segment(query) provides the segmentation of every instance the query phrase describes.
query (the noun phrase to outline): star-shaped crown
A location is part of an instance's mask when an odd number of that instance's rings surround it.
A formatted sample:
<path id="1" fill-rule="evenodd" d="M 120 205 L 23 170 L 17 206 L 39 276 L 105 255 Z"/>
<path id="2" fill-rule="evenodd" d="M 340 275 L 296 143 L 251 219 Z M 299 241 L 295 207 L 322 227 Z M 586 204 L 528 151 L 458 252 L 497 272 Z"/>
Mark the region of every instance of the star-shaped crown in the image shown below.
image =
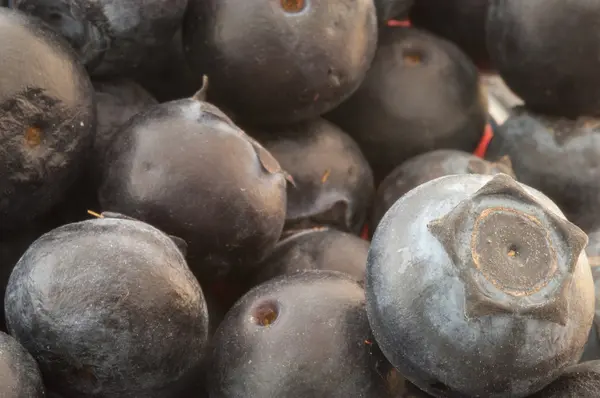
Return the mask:
<path id="1" fill-rule="evenodd" d="M 544 207 L 518 183 L 506 174 L 497 174 L 475 194 L 460 203 L 446 215 L 429 223 L 429 230 L 443 246 L 459 271 L 465 287 L 465 309 L 467 317 L 472 318 L 504 313 L 517 314 L 565 325 L 568 317 L 568 294 L 574 271 L 581 253 L 587 244 L 587 235 L 578 227 Z"/>

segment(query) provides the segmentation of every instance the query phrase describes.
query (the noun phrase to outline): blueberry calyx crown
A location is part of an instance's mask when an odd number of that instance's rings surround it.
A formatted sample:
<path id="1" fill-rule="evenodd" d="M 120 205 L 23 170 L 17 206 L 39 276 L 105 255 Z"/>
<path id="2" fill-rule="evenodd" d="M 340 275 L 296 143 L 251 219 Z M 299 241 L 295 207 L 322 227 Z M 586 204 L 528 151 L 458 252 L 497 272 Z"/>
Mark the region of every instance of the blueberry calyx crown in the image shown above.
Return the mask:
<path id="1" fill-rule="evenodd" d="M 571 285 L 572 277 L 580 255 L 587 244 L 587 235 L 578 227 L 547 209 L 512 178 L 504 174 L 497 174 L 475 194 L 460 203 L 446 215 L 429 223 L 428 229 L 443 246 L 458 270 L 465 287 L 465 315 L 469 318 L 505 313 L 516 314 L 566 325 L 568 313 L 568 291 Z"/>

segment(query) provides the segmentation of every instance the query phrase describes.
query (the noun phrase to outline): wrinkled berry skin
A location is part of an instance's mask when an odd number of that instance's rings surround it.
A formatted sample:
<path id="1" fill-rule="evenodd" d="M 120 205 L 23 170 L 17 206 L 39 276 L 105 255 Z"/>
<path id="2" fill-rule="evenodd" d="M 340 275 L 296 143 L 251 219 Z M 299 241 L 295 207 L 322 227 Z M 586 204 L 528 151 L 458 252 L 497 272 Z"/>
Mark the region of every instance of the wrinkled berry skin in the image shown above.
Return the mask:
<path id="1" fill-rule="evenodd" d="M 548 386 L 536 394 L 530 396 L 529 398 L 566 398 L 570 397 L 585 398 L 595 398 L 600 396 L 600 361 L 590 361 L 569 367 L 562 373 L 558 379 L 554 381 Z"/>
<path id="2" fill-rule="evenodd" d="M 65 41 L 39 21 L 14 10 L 0 8 L 0 64 L 2 68 L 0 83 L 0 229 L 18 229 L 25 223 L 44 213 L 61 200 L 65 192 L 81 172 L 91 150 L 96 119 L 93 87 L 84 69 L 79 65 L 73 52 Z"/>
<path id="3" fill-rule="evenodd" d="M 531 113 L 522 108 L 516 108 L 512 116 L 498 129 L 486 153 L 486 158 L 494 160 L 506 155 L 510 157 L 516 177 L 519 181 L 543 192 L 553 200 L 571 221 L 586 231 L 592 231 L 600 226 L 600 214 L 597 210 L 600 205 L 600 120 L 583 117 L 575 120 L 545 116 Z"/>
<path id="4" fill-rule="evenodd" d="M 396 201 L 411 190 L 424 183 L 440 177 L 455 174 L 490 174 L 504 173 L 514 177 L 508 156 L 495 163 L 486 161 L 469 153 L 461 151 L 441 149 L 413 157 L 398 167 L 382 181 L 378 188 L 375 198 L 370 226 L 374 231 L 383 216 Z"/>
<path id="5" fill-rule="evenodd" d="M 66 39 L 77 52 L 81 61 L 87 68 L 89 73 L 93 76 L 122 74 L 140 65 L 147 55 L 170 41 L 180 25 L 187 6 L 188 0 L 18 0 L 12 0 L 11 7 L 40 18 Z"/>
<path id="6" fill-rule="evenodd" d="M 521 184 L 502 173 L 493 176 L 472 174 L 442 177 L 419 186 L 397 201 L 383 218 L 374 235 L 368 258 L 365 289 L 369 319 L 375 338 L 389 361 L 412 382 L 435 397 L 525 397 L 541 389 L 559 376 L 565 368 L 577 362 L 582 352 L 594 314 L 594 288 L 590 268 L 584 250 L 588 240 L 583 231 L 565 219 L 558 207 L 539 191 Z"/>
<path id="7" fill-rule="evenodd" d="M 255 137 L 277 160 L 281 166 L 293 178 L 293 184 L 288 184 L 287 191 L 286 230 L 323 225 L 331 225 L 343 231 L 360 234 L 374 193 L 374 183 L 371 168 L 355 141 L 335 125 L 321 118 L 313 120 L 279 128 L 258 130 L 249 134 Z"/>
<path id="8" fill-rule="evenodd" d="M 230 109 L 237 118 L 256 125 L 286 124 L 314 118 L 330 110 L 342 102 L 358 87 L 371 63 L 376 49 L 377 29 L 375 7 L 372 0 L 313 0 L 309 2 L 258 0 L 243 2 L 236 0 L 190 0 L 183 28 L 184 51 L 195 74 L 205 73 L 211 78 L 211 91 L 208 99 L 224 109 Z M 306 8 L 300 10 L 292 8 L 299 5 Z"/>
<path id="9" fill-rule="evenodd" d="M 49 388 L 68 398 L 124 398 L 143 397 L 178 398 L 193 384 L 204 353 L 208 324 L 207 311 L 201 288 L 188 267 L 180 250 L 167 235 L 145 223 L 106 217 L 63 226 L 44 235 L 34 242 L 16 265 L 10 278 L 5 298 L 6 317 L 9 330 L 37 360 Z"/>
<path id="10" fill-rule="evenodd" d="M 212 339 L 208 373 L 209 396 L 213 398 L 261 398 L 268 397 L 291 398 L 342 398 L 353 397 L 376 398 L 387 397 L 385 379 L 375 371 L 379 361 L 386 361 L 381 357 L 377 356 L 370 338 L 370 330 L 364 306 L 364 291 L 358 283 L 342 273 L 331 271 L 317 271 L 313 270 L 275 279 L 256 287 L 242 297 L 228 313 Z"/>
<path id="11" fill-rule="evenodd" d="M 492 63 L 511 89 L 523 99 L 528 108 L 540 113 L 573 118 L 584 115 L 600 115 L 600 58 L 596 57 L 600 35 L 597 28 L 597 22 L 600 18 L 600 3 L 588 0 L 534 0 L 530 1 L 514 0 L 490 0 L 490 5 L 487 23 L 487 45 Z"/>
<path id="12" fill-rule="evenodd" d="M 425 152 L 443 148 L 463 150 L 469 152 L 474 151 L 484 130 L 487 118 L 487 97 L 480 88 L 477 68 L 459 48 L 449 42 L 417 29 L 387 27 L 380 30 L 379 47 L 371 68 L 359 89 L 346 101 L 326 115 L 327 119 L 338 125 L 358 143 L 372 168 L 377 184 L 396 167 L 409 158 Z"/>
<path id="13" fill-rule="evenodd" d="M 204 281 L 218 279 L 232 273 L 243 273 L 263 259 L 278 241 L 284 226 L 286 203 L 286 178 L 278 163 L 268 151 L 246 134 L 215 106 L 194 97 L 166 103 L 149 108 L 133 117 L 111 142 L 105 156 L 103 179 L 98 194 L 103 211 L 118 212 L 149 223 L 166 232 L 184 239 L 188 244 L 188 263 L 196 275 Z"/>
<path id="14" fill-rule="evenodd" d="M 0 396 L 3 398 L 42 398 L 46 397 L 39 368 L 33 357 L 12 337 L 0 331 Z"/>
<path id="15" fill-rule="evenodd" d="M 258 266 L 258 274 L 255 280 L 255 286 L 277 276 L 290 275 L 301 271 L 316 269 L 344 272 L 357 281 L 362 282 L 364 278 L 366 263 L 369 247 L 369 243 L 359 237 L 330 228 L 316 228 L 297 231 L 278 243 L 271 254 Z"/>

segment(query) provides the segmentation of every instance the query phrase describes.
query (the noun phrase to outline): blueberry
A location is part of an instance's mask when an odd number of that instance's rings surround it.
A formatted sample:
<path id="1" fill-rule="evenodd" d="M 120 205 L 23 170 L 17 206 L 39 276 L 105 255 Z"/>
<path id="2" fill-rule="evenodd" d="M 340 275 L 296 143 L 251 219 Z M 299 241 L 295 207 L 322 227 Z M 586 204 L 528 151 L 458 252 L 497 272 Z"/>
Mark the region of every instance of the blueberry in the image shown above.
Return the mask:
<path id="1" fill-rule="evenodd" d="M 235 0 L 206 1 L 202 0 L 190 0 L 183 28 L 184 51 L 195 74 L 205 73 L 210 76 L 214 89 L 209 95 L 209 100 L 233 112 L 241 120 L 257 125 L 290 123 L 311 119 L 332 109 L 345 99 L 358 87 L 371 63 L 376 49 L 377 27 L 375 8 L 372 0 L 257 0 L 242 2 Z"/>
<path id="2" fill-rule="evenodd" d="M 600 213 L 597 209 L 600 205 L 600 120 L 588 117 L 582 117 L 574 120 L 566 118 L 536 114 L 521 107 L 513 110 L 513 115 L 497 130 L 485 156 L 489 159 L 494 160 L 504 156 L 510 157 L 515 174 L 519 181 L 541 191 L 552 199 L 570 220 L 586 231 L 592 231 L 600 226 Z"/>
<path id="3" fill-rule="evenodd" d="M 294 232 L 276 245 L 272 253 L 259 265 L 255 283 L 259 284 L 275 277 L 291 274 L 306 270 L 317 269 L 343 272 L 360 282 L 364 281 L 366 262 L 369 246 L 368 242 L 353 235 L 329 228 L 314 228 Z"/>
<path id="4" fill-rule="evenodd" d="M 346 101 L 326 116 L 356 140 L 372 167 L 377 184 L 397 166 L 409 158 L 428 151 L 445 148 L 473 152 L 483 134 L 487 118 L 487 97 L 480 87 L 477 68 L 454 44 L 417 29 L 388 27 L 380 29 L 379 48 L 372 66 L 360 88 Z"/>
<path id="5" fill-rule="evenodd" d="M 149 54 L 132 77 L 154 96 L 159 102 L 165 102 L 193 96 L 195 92 L 202 82 L 202 75 L 198 73 L 194 73 L 186 61 L 183 48 L 181 28 L 175 35 L 172 40 L 164 45 L 160 49 Z"/>
<path id="6" fill-rule="evenodd" d="M 600 396 L 600 361 L 589 361 L 567 368 L 560 376 L 560 377 L 538 393 L 530 396 L 530 398 L 565 398 L 569 397 L 586 398 L 594 398 Z"/>
<path id="7" fill-rule="evenodd" d="M 385 379 L 377 371 L 378 362 L 386 360 L 374 350 L 365 309 L 364 292 L 360 285 L 340 272 L 313 270 L 279 278 L 258 286 L 249 292 L 229 311 L 212 340 L 208 374 L 208 387 L 210 396 L 216 398 L 231 398 L 235 397 L 256 398 L 272 397 L 287 398 L 345 398 L 349 397 L 380 398 L 388 396 Z"/>
<path id="8" fill-rule="evenodd" d="M 440 177 L 456 174 L 489 174 L 504 173 L 514 177 L 509 157 L 505 157 L 494 163 L 486 161 L 466 152 L 455 150 L 440 149 L 416 156 L 403 163 L 392 171 L 380 184 L 375 197 L 370 225 L 373 230 L 375 229 L 384 215 L 393 205 L 399 199 L 413 189 L 422 184 Z"/>
<path id="9" fill-rule="evenodd" d="M 95 76 L 121 74 L 139 66 L 147 55 L 169 42 L 180 26 L 188 0 L 13 0 L 11 6 L 40 18 L 69 41 L 90 73 Z"/>
<path id="10" fill-rule="evenodd" d="M 410 11 L 410 19 L 415 27 L 422 28 L 451 41 L 461 48 L 478 66 L 490 67 L 490 62 L 486 44 L 486 23 L 490 0 L 447 0 L 443 1 L 431 0 L 417 0 Z"/>
<path id="11" fill-rule="evenodd" d="M 145 397 L 178 398 L 194 384 L 204 353 L 208 327 L 207 311 L 201 288 L 189 269 L 179 248 L 167 235 L 145 223 L 107 215 L 102 218 L 66 225 L 51 231 L 34 242 L 15 266 L 8 284 L 5 301 L 6 318 L 10 333 L 18 339 L 38 362 L 48 388 L 66 397 L 95 398 Z"/>
<path id="12" fill-rule="evenodd" d="M 96 123 L 94 92 L 90 80 L 66 42 L 38 20 L 16 11 L 0 8 L 0 64 L 3 72 L 0 81 L 0 166 L 0 229 L 18 229 L 23 224 L 44 213 L 61 200 L 65 192 L 81 173 L 85 162 L 90 155 Z"/>
<path id="13" fill-rule="evenodd" d="M 119 212 L 147 222 L 170 234 L 182 237 L 189 245 L 189 263 L 196 275 L 204 281 L 217 279 L 232 273 L 244 273 L 268 254 L 280 237 L 285 219 L 286 197 L 286 176 L 273 156 L 253 139 L 246 134 L 215 106 L 202 100 L 203 90 L 197 96 L 153 106 L 133 117 L 111 142 L 106 154 L 102 184 L 98 192 L 103 210 Z"/>
<path id="14" fill-rule="evenodd" d="M 157 100 L 143 88 L 133 81 L 128 79 L 117 79 L 105 81 L 94 81 L 93 84 L 95 89 L 97 102 L 97 112 L 98 124 L 94 144 L 94 166 L 100 169 L 104 158 L 104 154 L 112 139 L 117 132 L 131 117 L 144 110 L 149 106 L 158 104 Z"/>
<path id="15" fill-rule="evenodd" d="M 600 115 L 600 78 L 597 72 L 600 68 L 600 58 L 588 54 L 597 54 L 597 47 L 600 36 L 597 29 L 597 22 L 600 17 L 600 3 L 587 0 L 534 0 L 530 1 L 516 0 L 490 0 L 490 7 L 486 26 L 487 46 L 493 65 L 513 91 L 523 99 L 528 108 L 537 112 L 552 115 L 573 118 L 584 115 L 592 116 Z"/>
<path id="16" fill-rule="evenodd" d="M 405 376 L 423 390 L 437 397 L 469 396 L 502 397 L 524 397 L 538 391 L 560 376 L 565 369 L 579 360 L 594 316 L 594 286 L 588 261 L 584 251 L 588 238 L 578 227 L 566 220 L 556 205 L 540 192 L 517 182 L 505 174 L 488 175 L 467 174 L 442 177 L 420 185 L 398 200 L 383 218 L 374 235 L 367 262 L 366 283 L 367 310 L 374 335 L 387 359 Z"/>
<path id="17" fill-rule="evenodd" d="M 286 230 L 321 225 L 331 225 L 343 231 L 359 234 L 366 218 L 366 214 L 374 193 L 373 175 L 369 165 L 355 141 L 336 126 L 320 117 L 314 120 L 278 128 L 250 130 L 249 134 L 256 138 L 278 161 L 283 169 L 292 176 L 293 184 L 288 184 L 287 193 Z"/>
<path id="18" fill-rule="evenodd" d="M 39 368 L 32 356 L 12 337 L 0 331 L 0 397 L 5 398 L 41 398 L 46 397 Z"/>

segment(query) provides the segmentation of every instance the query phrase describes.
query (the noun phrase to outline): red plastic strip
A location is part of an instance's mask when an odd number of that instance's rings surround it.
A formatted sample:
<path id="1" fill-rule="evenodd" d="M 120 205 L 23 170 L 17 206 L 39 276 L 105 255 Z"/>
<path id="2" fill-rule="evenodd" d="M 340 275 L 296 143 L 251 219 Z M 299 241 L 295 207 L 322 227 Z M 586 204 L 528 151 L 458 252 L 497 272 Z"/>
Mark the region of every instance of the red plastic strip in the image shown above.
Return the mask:
<path id="1" fill-rule="evenodd" d="M 484 132 L 478 145 L 473 154 L 481 158 L 485 158 L 486 153 L 494 134 L 492 128 L 490 124 L 487 124 L 485 128 Z"/>
<path id="2" fill-rule="evenodd" d="M 392 20 L 388 21 L 387 25 L 391 27 L 410 27 L 412 26 L 410 21 L 408 20 Z"/>
<path id="3" fill-rule="evenodd" d="M 367 223 L 365 223 L 362 230 L 361 234 L 361 238 L 368 241 L 369 239 L 369 228 Z"/>

